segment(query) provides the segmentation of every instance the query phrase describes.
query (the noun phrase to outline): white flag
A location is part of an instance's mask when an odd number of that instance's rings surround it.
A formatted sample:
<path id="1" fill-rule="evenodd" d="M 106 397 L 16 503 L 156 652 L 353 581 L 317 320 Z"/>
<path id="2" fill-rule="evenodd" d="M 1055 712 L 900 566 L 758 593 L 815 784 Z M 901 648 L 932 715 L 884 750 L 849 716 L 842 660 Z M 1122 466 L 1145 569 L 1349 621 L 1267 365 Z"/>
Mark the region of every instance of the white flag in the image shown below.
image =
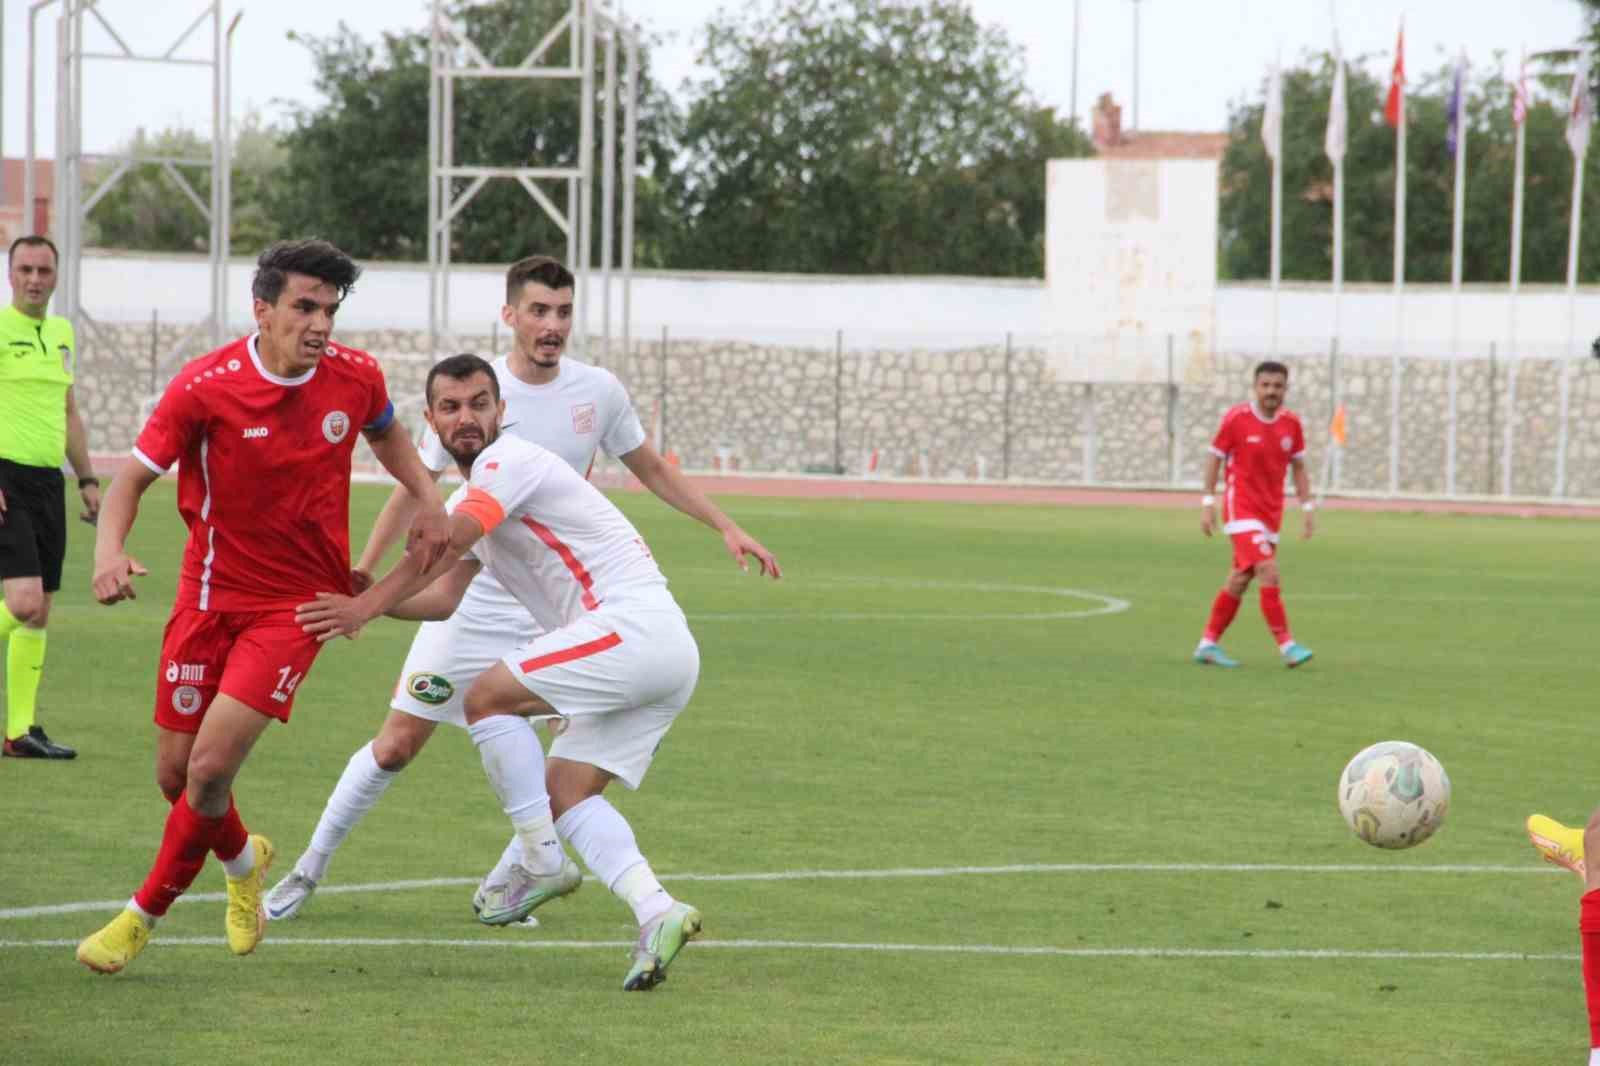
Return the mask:
<path id="1" fill-rule="evenodd" d="M 1589 88 L 1590 58 L 1588 51 L 1584 51 L 1580 55 L 1572 83 L 1566 139 L 1575 158 L 1581 159 L 1586 155 L 1590 131 L 1594 116 L 1594 102 Z"/>
<path id="2" fill-rule="evenodd" d="M 1276 162 L 1279 158 L 1282 141 L 1282 85 L 1280 68 L 1275 64 L 1273 68 L 1269 84 L 1262 126 L 1262 140 L 1269 158 Z"/>
<path id="3" fill-rule="evenodd" d="M 1328 123 L 1325 138 L 1325 151 L 1330 160 L 1336 165 L 1341 164 L 1346 149 L 1347 129 L 1346 82 L 1345 67 L 1341 55 L 1336 55 L 1334 80 L 1330 101 Z"/>

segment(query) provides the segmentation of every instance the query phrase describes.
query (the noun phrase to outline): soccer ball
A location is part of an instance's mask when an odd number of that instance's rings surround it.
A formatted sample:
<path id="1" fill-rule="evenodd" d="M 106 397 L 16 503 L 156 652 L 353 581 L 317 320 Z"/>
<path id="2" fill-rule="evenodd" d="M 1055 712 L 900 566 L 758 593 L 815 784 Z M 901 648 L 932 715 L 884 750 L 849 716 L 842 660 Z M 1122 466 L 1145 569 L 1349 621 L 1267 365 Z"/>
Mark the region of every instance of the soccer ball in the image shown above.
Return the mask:
<path id="1" fill-rule="evenodd" d="M 1385 849 L 1407 849 L 1428 839 L 1441 825 L 1448 811 L 1451 789 L 1449 778 L 1439 761 L 1425 749 L 1405 741 L 1382 741 L 1363 750 L 1351 759 L 1339 776 L 1337 798 L 1340 811 L 1352 830 L 1366 843 Z"/>

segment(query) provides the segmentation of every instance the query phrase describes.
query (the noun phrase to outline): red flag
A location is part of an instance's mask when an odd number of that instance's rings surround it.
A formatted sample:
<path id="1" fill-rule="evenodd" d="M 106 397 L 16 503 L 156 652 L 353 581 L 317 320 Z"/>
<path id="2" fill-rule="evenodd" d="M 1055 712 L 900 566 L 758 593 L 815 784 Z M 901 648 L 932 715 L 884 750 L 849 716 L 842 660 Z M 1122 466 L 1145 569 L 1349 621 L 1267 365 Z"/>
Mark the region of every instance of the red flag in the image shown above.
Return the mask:
<path id="1" fill-rule="evenodd" d="M 1405 98 L 1404 41 L 1403 22 L 1397 40 L 1396 53 L 1384 110 L 1385 121 L 1392 127 L 1397 128 L 1403 122 Z"/>

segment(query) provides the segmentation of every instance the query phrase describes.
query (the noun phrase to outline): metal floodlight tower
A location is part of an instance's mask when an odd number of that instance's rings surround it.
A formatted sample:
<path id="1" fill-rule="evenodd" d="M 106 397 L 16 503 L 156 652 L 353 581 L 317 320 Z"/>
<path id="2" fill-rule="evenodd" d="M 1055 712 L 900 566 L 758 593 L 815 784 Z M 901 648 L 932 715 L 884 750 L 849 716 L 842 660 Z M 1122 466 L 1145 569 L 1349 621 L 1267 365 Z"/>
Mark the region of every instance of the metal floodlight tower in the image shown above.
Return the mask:
<path id="1" fill-rule="evenodd" d="M 100 0 L 61 0 L 63 7 L 57 21 L 56 167 L 55 171 L 56 237 L 60 249 L 59 286 L 63 310 L 81 337 L 86 331 L 98 334 L 98 326 L 84 308 L 81 267 L 84 224 L 93 208 L 135 166 L 156 163 L 209 223 L 210 316 L 187 331 L 172 351 L 180 351 L 201 328 L 209 324 L 211 342 L 221 344 L 224 335 L 231 149 L 226 111 L 228 73 L 221 0 L 209 0 L 163 54 L 136 54 L 100 9 Z M 150 154 L 84 153 L 82 142 L 84 107 L 83 62 L 87 59 L 206 67 L 211 69 L 212 108 L 211 157 L 191 158 Z M 211 25 L 209 58 L 178 57 L 177 52 L 209 18 Z M 119 51 L 94 53 L 84 48 L 85 17 L 95 19 Z M 204 201 L 178 167 L 206 167 L 211 174 L 209 199 Z M 91 192 L 84 193 L 85 164 L 115 162 L 115 167 Z M 28 157 L 25 173 L 30 194 L 33 182 L 32 110 L 30 106 Z M 30 103 L 34 94 L 31 67 L 33 14 L 51 0 L 41 0 L 30 9 L 30 71 L 28 91 Z M 237 16 L 225 33 L 230 46 Z"/>
<path id="2" fill-rule="evenodd" d="M 638 31 L 604 0 L 571 0 L 567 11 L 516 67 L 497 67 L 444 11 L 444 0 L 433 0 L 430 36 L 428 236 L 430 348 L 435 357 L 442 353 L 441 341 L 455 349 L 451 327 L 450 284 L 453 220 L 491 179 L 509 179 L 518 182 L 567 238 L 566 262 L 590 296 L 587 284 L 592 274 L 597 36 L 603 39 L 605 57 L 600 269 L 602 352 L 610 355 L 613 206 L 616 200 L 617 37 L 622 38 L 626 69 L 621 260 L 623 348 L 628 349 L 631 337 L 632 232 L 637 161 Z M 491 166 L 455 162 L 454 91 L 458 79 L 575 79 L 579 84 L 579 144 L 576 165 Z M 580 297 L 577 328 L 584 357 L 594 359 L 588 328 L 588 302 Z M 563 35 L 568 38 L 570 58 L 566 65 L 554 66 L 540 62 Z M 538 182 L 558 182 L 566 185 L 566 211 L 558 205 Z M 457 180 L 467 182 L 458 192 Z"/>

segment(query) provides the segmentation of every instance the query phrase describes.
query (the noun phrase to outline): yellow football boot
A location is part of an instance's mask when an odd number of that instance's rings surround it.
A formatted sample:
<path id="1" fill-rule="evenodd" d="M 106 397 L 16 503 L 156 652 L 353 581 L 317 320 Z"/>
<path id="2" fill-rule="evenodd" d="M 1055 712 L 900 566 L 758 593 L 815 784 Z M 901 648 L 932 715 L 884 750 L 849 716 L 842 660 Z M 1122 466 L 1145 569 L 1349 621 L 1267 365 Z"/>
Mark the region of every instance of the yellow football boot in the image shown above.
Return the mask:
<path id="1" fill-rule="evenodd" d="M 263 836 L 251 834 L 247 846 L 254 849 L 255 865 L 249 874 L 239 878 L 227 877 L 227 907 L 225 919 L 225 928 L 229 948 L 236 955 L 247 955 L 253 951 L 264 935 L 266 917 L 262 906 L 263 890 L 267 874 L 275 855 L 275 850 L 269 840 Z"/>
<path id="2" fill-rule="evenodd" d="M 1529 816 L 1526 822 L 1526 829 L 1531 842 L 1545 860 L 1574 872 L 1580 879 L 1587 880 L 1584 853 L 1584 829 L 1566 826 L 1547 816 L 1536 814 Z"/>
<path id="3" fill-rule="evenodd" d="M 152 925 L 132 909 L 124 909 L 108 924 L 82 941 L 75 952 L 77 960 L 98 973 L 114 974 L 120 971 L 145 948 L 151 935 Z"/>

